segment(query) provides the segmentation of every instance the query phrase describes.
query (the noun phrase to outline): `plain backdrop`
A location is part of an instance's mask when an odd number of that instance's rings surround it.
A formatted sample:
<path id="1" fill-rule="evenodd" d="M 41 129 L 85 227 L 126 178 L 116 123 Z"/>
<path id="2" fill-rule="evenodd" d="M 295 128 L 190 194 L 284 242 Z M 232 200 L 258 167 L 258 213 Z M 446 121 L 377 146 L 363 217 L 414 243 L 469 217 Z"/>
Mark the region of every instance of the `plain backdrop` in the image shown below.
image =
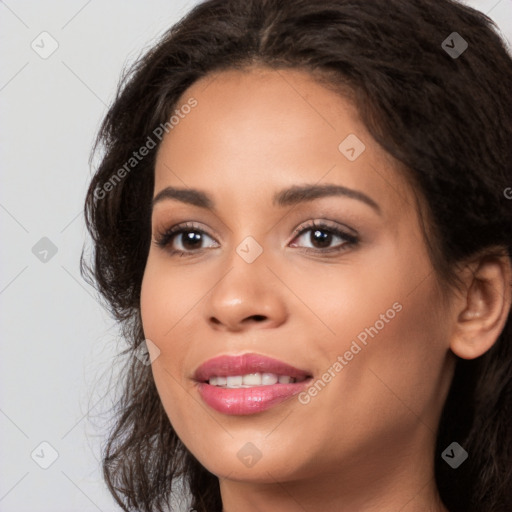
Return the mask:
<path id="1" fill-rule="evenodd" d="M 121 71 L 200 0 L 102 1 L 8 0 L 0 2 L 0 160 L 1 164 L 0 215 L 1 250 L 0 257 L 0 312 L 1 340 L 0 381 L 0 512 L 119 511 L 102 480 L 100 462 L 105 404 L 109 404 L 108 386 L 116 383 L 114 357 L 122 345 L 116 326 L 99 304 L 94 290 L 80 277 L 79 258 L 86 236 L 82 212 L 85 193 L 91 174 L 88 161 L 92 144 L 100 123 L 115 93 Z M 504 37 L 512 42 L 512 0 L 477 0 L 465 2 L 486 13 L 499 24 Z"/>

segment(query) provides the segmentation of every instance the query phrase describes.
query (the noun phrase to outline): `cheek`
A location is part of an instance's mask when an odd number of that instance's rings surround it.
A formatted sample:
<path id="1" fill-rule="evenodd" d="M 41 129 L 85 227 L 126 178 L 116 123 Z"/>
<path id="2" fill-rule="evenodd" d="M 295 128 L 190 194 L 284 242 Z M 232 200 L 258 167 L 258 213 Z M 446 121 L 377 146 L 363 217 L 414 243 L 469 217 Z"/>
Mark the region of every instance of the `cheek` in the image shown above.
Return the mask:
<path id="1" fill-rule="evenodd" d="M 184 343 L 182 336 L 177 337 L 176 332 L 179 328 L 179 322 L 185 315 L 183 294 L 180 293 L 179 280 L 170 277 L 170 273 L 163 268 L 156 258 L 152 258 L 150 253 L 141 287 L 141 317 L 145 338 L 151 340 L 159 349 L 159 355 L 153 362 L 152 367 L 155 383 L 160 393 L 166 388 L 173 385 L 175 380 L 182 380 L 177 370 L 181 368 L 182 352 L 179 346 Z M 160 385 L 165 381 L 165 386 Z"/>
<path id="2" fill-rule="evenodd" d="M 375 373 L 394 390 L 398 393 L 400 398 L 414 410 L 426 407 L 438 390 L 449 348 L 449 327 L 442 313 L 441 298 L 432 275 L 412 292 L 401 300 L 403 309 L 394 321 L 390 323 L 388 331 L 375 352 L 375 358 L 372 362 L 375 366 Z"/>
<path id="3" fill-rule="evenodd" d="M 351 418 L 347 428 L 354 424 L 365 425 L 367 435 L 374 435 L 377 431 L 404 432 L 418 424 L 418 418 L 435 430 L 438 411 L 444 400 L 443 396 L 446 389 L 446 362 L 448 350 L 447 330 L 437 313 L 439 299 L 434 283 L 428 278 L 411 295 L 397 289 L 383 300 L 365 309 L 363 321 L 360 312 L 356 322 L 351 324 L 350 335 L 333 351 L 330 359 L 334 361 L 337 354 L 343 356 L 345 362 L 328 399 L 335 403 L 343 400 L 343 418 Z M 355 317 L 355 312 L 353 317 L 345 316 L 338 322 L 338 329 L 343 329 L 343 318 L 348 325 Z"/>
<path id="4" fill-rule="evenodd" d="M 322 293 L 309 294 L 308 303 L 312 310 L 321 312 L 323 322 L 329 327 L 318 349 L 324 356 L 324 367 L 316 369 L 323 375 L 330 367 L 336 376 L 320 393 L 323 397 L 311 404 L 317 414 L 322 415 L 321 408 L 328 409 L 327 404 L 343 404 L 341 423 L 346 418 L 356 419 L 370 426 L 369 416 L 389 423 L 414 420 L 414 414 L 432 413 L 442 400 L 440 390 L 444 389 L 449 327 L 443 311 L 440 292 L 427 255 L 422 251 L 409 251 L 406 258 L 390 248 L 388 252 L 381 247 L 378 255 L 374 254 L 372 264 L 368 261 L 359 267 L 353 265 L 345 272 L 341 269 L 329 276 L 321 276 L 316 282 Z M 340 355 L 343 359 L 343 363 L 332 369 Z"/>
<path id="5" fill-rule="evenodd" d="M 150 251 L 141 287 L 141 315 L 144 331 L 147 338 L 159 340 L 165 344 L 166 340 L 172 339 L 173 335 L 179 328 L 179 324 L 191 310 L 193 306 L 205 292 L 205 286 L 198 286 L 201 281 L 194 277 L 186 267 L 175 270 L 165 262 L 165 256 L 156 255 Z M 163 346 L 159 348 L 163 350 Z"/>
<path id="6" fill-rule="evenodd" d="M 369 328 L 376 323 L 379 331 L 397 316 L 397 309 L 400 309 L 414 283 L 420 282 L 428 272 L 421 273 L 409 265 L 399 262 L 392 246 L 388 245 L 379 245 L 375 250 L 347 257 L 343 264 L 315 268 L 314 273 L 307 267 L 299 269 L 287 280 L 293 283 L 293 292 L 306 307 L 302 315 L 302 305 L 296 303 L 301 309 L 295 309 L 295 322 L 307 324 L 310 330 L 314 327 L 323 334 L 324 345 L 341 353 L 349 349 L 351 341 L 359 335 L 364 338 L 365 329 Z M 384 315 L 386 323 L 380 318 Z"/>
<path id="7" fill-rule="evenodd" d="M 188 415 L 185 405 L 190 403 L 190 390 L 191 382 L 185 372 L 187 357 L 195 335 L 193 318 L 195 306 L 208 289 L 203 280 L 195 278 L 186 268 L 181 268 L 177 271 L 157 255 L 152 255 L 150 251 L 141 287 L 141 317 L 145 337 L 153 342 L 160 351 L 152 366 L 153 378 L 165 410 L 175 428 L 179 429 L 179 424 L 185 422 Z"/>

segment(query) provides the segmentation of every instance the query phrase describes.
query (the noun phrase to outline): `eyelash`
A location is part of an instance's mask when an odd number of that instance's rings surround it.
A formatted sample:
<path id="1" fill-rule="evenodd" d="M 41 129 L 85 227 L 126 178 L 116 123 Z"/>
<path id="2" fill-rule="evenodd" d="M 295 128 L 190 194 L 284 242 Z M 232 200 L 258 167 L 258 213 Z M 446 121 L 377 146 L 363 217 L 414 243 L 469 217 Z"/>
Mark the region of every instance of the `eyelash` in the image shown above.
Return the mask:
<path id="1" fill-rule="evenodd" d="M 336 227 L 330 226 L 324 223 L 312 221 L 311 222 L 294 230 L 294 240 L 308 231 L 320 231 L 332 234 L 344 240 L 345 242 L 336 247 L 324 249 L 319 249 L 305 248 L 305 252 L 322 253 L 338 253 L 348 248 L 356 245 L 359 241 L 358 237 L 347 233 Z M 191 223 L 186 223 L 171 227 L 171 228 L 157 234 L 155 241 L 156 245 L 162 249 L 166 249 L 177 235 L 192 232 L 207 236 L 212 238 L 208 233 Z M 205 249 L 199 249 L 195 251 L 183 251 L 176 249 L 168 249 L 171 255 L 188 256 L 192 256 Z"/>

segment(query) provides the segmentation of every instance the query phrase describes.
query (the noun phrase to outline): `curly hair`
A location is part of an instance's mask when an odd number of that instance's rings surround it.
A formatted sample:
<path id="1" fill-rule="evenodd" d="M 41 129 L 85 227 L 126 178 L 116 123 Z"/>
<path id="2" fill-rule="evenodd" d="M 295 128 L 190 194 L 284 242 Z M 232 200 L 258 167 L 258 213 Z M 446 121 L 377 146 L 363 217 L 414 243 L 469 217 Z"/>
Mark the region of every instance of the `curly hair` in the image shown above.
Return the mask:
<path id="1" fill-rule="evenodd" d="M 85 219 L 94 246 L 92 261 L 80 260 L 84 277 L 94 283 L 114 318 L 120 323 L 126 344 L 125 354 L 134 354 L 145 340 L 140 315 L 141 285 L 151 239 L 150 221 L 156 148 L 128 168 L 126 164 L 159 126 L 165 126 L 183 93 L 197 80 L 217 71 L 246 68 L 255 64 L 272 69 L 294 68 L 306 71 L 343 95 L 348 90 L 373 138 L 403 165 L 426 206 L 426 217 L 431 229 L 431 257 L 437 271 L 447 284 L 454 284 L 454 265 L 468 257 L 498 247 L 510 258 L 512 235 L 512 201 L 506 192 L 512 185 L 512 60 L 492 21 L 482 13 L 451 0 L 214 0 L 208 0 L 195 7 L 124 73 L 116 96 L 100 128 L 94 151 L 104 150 L 89 187 L 85 203 Z M 435 456 L 435 478 L 442 500 L 451 512 L 511 512 L 512 503 L 512 326 L 510 311 L 507 323 L 493 347 L 480 357 L 470 361 L 458 358 L 452 384 L 440 419 Z M 206 470 L 183 445 L 166 416 L 152 377 L 151 369 L 132 356 L 122 373 L 122 395 L 116 407 L 115 421 L 102 452 L 104 477 L 112 495 L 124 511 L 164 511 L 182 481 L 191 496 L 191 506 L 199 512 L 221 512 L 222 506 L 218 478 Z M 456 472 L 441 459 L 441 451 L 456 438 L 471 456 Z M 444 50 L 443 42 L 456 31 L 469 45 L 462 55 L 455 56 Z"/>

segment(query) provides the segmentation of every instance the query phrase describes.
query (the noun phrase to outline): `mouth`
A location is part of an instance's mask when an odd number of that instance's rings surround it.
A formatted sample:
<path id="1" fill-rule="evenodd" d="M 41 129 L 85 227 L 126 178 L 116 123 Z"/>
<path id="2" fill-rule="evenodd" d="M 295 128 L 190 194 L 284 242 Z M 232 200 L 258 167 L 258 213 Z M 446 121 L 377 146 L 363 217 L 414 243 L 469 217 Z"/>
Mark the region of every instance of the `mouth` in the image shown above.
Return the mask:
<path id="1" fill-rule="evenodd" d="M 200 396 L 207 405 L 219 412 L 230 415 L 245 415 L 258 413 L 283 402 L 302 391 L 312 378 L 312 374 L 306 370 L 299 369 L 279 360 L 256 354 L 244 354 L 235 356 L 221 356 L 208 360 L 197 369 L 194 375 L 194 379 L 197 383 Z"/>
<path id="2" fill-rule="evenodd" d="M 233 388 L 272 385 L 279 383 L 286 384 L 301 382 L 312 376 L 308 371 L 296 368 L 282 361 L 265 356 L 250 353 L 235 356 L 223 355 L 209 360 L 198 367 L 194 375 L 196 381 L 210 384 L 215 386 Z"/>

